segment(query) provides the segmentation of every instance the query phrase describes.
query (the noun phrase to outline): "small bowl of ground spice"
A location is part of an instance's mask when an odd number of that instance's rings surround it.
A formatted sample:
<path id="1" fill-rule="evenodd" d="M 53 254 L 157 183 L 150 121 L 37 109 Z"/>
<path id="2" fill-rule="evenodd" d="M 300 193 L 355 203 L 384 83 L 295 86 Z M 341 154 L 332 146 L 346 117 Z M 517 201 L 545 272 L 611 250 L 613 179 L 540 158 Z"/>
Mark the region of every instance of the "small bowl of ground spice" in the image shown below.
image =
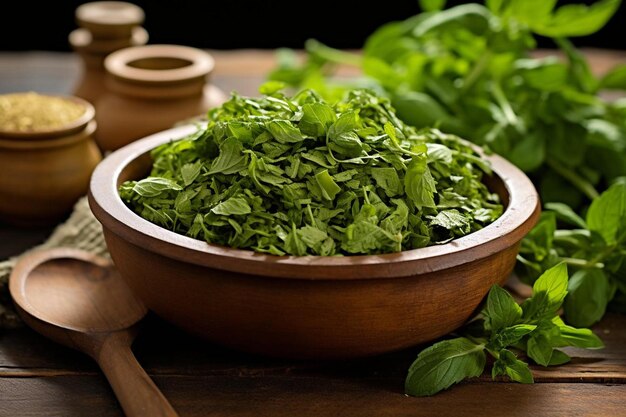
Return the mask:
<path id="1" fill-rule="evenodd" d="M 0 221 L 24 225 L 40 225 L 56 221 L 69 211 L 78 198 L 86 193 L 91 173 L 102 157 L 92 137 L 97 125 L 94 120 L 95 111 L 92 105 L 78 97 L 44 95 L 32 92 L 0 95 L 0 166 L 2 170 L 0 177 Z"/>

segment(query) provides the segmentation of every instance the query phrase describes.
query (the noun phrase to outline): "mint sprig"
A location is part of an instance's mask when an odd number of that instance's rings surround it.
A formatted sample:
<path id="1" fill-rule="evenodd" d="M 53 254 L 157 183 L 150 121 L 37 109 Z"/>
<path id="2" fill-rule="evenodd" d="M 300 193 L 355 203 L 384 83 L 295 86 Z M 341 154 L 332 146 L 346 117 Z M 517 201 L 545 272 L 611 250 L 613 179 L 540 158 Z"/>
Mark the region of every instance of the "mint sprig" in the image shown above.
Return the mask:
<path id="1" fill-rule="evenodd" d="M 564 364 L 570 360 L 569 356 L 558 348 L 570 346 L 592 349 L 603 348 L 603 343 L 591 330 L 574 328 L 565 324 L 557 314 L 567 294 L 568 276 L 566 263 L 561 263 L 549 269 L 535 281 L 532 296 L 519 305 L 507 291 L 496 285 L 491 288 L 481 314 L 460 332 L 462 337 L 441 341 L 423 350 L 409 369 L 405 384 L 406 394 L 416 396 L 431 396 L 467 378 L 480 376 L 485 370 L 487 354 L 494 358 L 491 373 L 493 379 L 501 375 L 519 383 L 534 383 L 532 374 L 527 363 L 514 352 L 523 353 L 539 365 L 552 366 Z"/>
<path id="2" fill-rule="evenodd" d="M 624 261 L 626 253 L 626 182 L 618 181 L 593 201 L 584 219 L 577 215 L 567 205 L 555 203 L 546 204 L 547 211 L 543 213 L 539 223 L 523 241 L 518 259 L 517 273 L 525 282 L 532 284 L 542 271 L 560 262 L 567 263 L 573 273 L 569 283 L 568 294 L 564 304 L 565 318 L 571 324 L 583 327 L 592 325 L 603 317 L 611 301 L 616 299 L 616 307 L 625 306 L 624 298 L 626 293 L 626 265 Z M 563 225 L 562 229 L 557 229 L 557 222 Z"/>

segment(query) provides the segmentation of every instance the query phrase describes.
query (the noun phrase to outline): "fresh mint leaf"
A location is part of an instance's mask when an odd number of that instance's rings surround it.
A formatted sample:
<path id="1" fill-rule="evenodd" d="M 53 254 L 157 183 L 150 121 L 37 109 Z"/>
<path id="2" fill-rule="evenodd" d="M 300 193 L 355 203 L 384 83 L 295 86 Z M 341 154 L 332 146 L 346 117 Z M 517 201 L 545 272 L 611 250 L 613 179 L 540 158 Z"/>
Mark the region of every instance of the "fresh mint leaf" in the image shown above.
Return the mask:
<path id="1" fill-rule="evenodd" d="M 181 175 L 185 186 L 189 186 L 192 182 L 193 183 L 200 173 L 202 168 L 202 162 L 197 162 L 193 163 L 189 163 L 182 166 L 181 171 Z"/>
<path id="2" fill-rule="evenodd" d="M 550 362 L 553 352 L 553 347 L 547 335 L 542 332 L 538 332 L 527 340 L 527 352 L 528 356 L 532 359 L 538 364 L 544 366 L 548 366 Z"/>
<path id="3" fill-rule="evenodd" d="M 573 274 L 569 281 L 568 294 L 564 304 L 565 314 L 569 323 L 579 327 L 587 327 L 592 325 L 601 319 L 605 314 L 611 293 L 609 279 L 602 270 L 595 268 L 589 269 L 582 269 Z"/>
<path id="4" fill-rule="evenodd" d="M 518 324 L 513 326 L 504 328 L 492 334 L 489 346 L 492 349 L 496 351 L 509 346 L 514 346 L 519 342 L 527 335 L 534 331 L 537 327 L 536 325 L 526 324 Z M 485 329 L 491 331 L 488 327 L 488 325 L 485 321 Z"/>
<path id="5" fill-rule="evenodd" d="M 589 35 L 596 32 L 606 24 L 610 18 L 614 15 L 622 0 L 600 0 L 589 6 L 578 4 L 564 5 L 556 10 L 549 20 L 531 26 L 534 31 L 541 35 L 551 37 L 569 37 Z"/>
<path id="6" fill-rule="evenodd" d="M 552 356 L 549 363 L 549 366 L 557 366 L 562 365 L 569 362 L 571 359 L 567 354 L 557 349 L 553 349 Z"/>
<path id="7" fill-rule="evenodd" d="M 587 227 L 586 223 L 579 215 L 575 213 L 573 209 L 567 205 L 563 203 L 555 202 L 545 203 L 545 208 L 555 213 L 558 219 L 573 226 L 578 227 L 582 229 L 586 229 Z"/>
<path id="8" fill-rule="evenodd" d="M 544 137 L 538 132 L 534 132 L 536 133 L 528 135 L 525 139 L 520 141 L 512 148 L 508 154 L 508 159 L 525 172 L 531 172 L 539 168 L 545 162 L 546 154 L 546 146 Z"/>
<path id="9" fill-rule="evenodd" d="M 540 262 L 549 256 L 553 245 L 553 241 L 556 228 L 556 215 L 552 212 L 543 212 L 537 224 L 528 234 L 522 242 L 521 253 L 526 254 L 532 254 L 535 259 Z"/>
<path id="10" fill-rule="evenodd" d="M 571 346 L 589 349 L 599 349 L 605 346 L 598 336 L 593 333 L 590 329 L 582 328 L 576 328 L 565 325 L 559 326 L 560 342 L 563 346 Z"/>
<path id="11" fill-rule="evenodd" d="M 372 176 L 378 186 L 382 188 L 388 197 L 393 197 L 403 193 L 403 189 L 402 184 L 398 176 L 397 171 L 393 168 L 388 167 L 386 168 L 372 168 Z"/>
<path id="12" fill-rule="evenodd" d="M 429 396 L 447 388 L 467 378 L 480 376 L 484 369 L 486 358 L 483 345 L 476 344 L 465 338 L 457 338 L 439 342 L 421 352 L 416 360 L 410 367 L 405 384 L 405 391 L 408 395 L 419 396 Z"/>
<path id="13" fill-rule="evenodd" d="M 442 10 L 445 6 L 446 0 L 419 0 L 419 4 L 421 9 L 425 11 L 437 11 Z"/>
<path id="14" fill-rule="evenodd" d="M 509 0 L 505 9 L 506 16 L 527 24 L 531 26 L 541 23 L 545 24 L 550 18 L 553 10 L 557 2 L 556 0 Z"/>
<path id="15" fill-rule="evenodd" d="M 510 351 L 506 349 L 502 349 L 499 353 L 499 357 L 494 364 L 492 370 L 492 376 L 495 380 L 496 375 L 507 375 L 511 380 L 526 384 L 535 383 L 531 372 L 527 364 L 521 361 Z"/>
<path id="16" fill-rule="evenodd" d="M 601 78 L 600 83 L 600 88 L 607 89 L 611 89 L 626 90 L 626 65 L 621 64 L 613 68 Z"/>
<path id="17" fill-rule="evenodd" d="M 261 94 L 268 95 L 272 95 L 282 90 L 286 87 L 286 84 L 282 82 L 278 81 L 267 81 L 259 87 L 259 91 Z"/>
<path id="18" fill-rule="evenodd" d="M 253 212 L 250 206 L 247 202 L 245 198 L 241 197 L 232 197 L 220 203 L 210 210 L 215 214 L 228 216 L 231 215 L 244 215 Z"/>
<path id="19" fill-rule="evenodd" d="M 486 319 L 485 326 L 493 332 L 497 332 L 502 329 L 516 325 L 522 316 L 522 309 L 515 301 L 511 295 L 505 290 L 497 285 L 493 285 L 488 293 L 486 305 L 483 314 Z"/>
<path id="20" fill-rule="evenodd" d="M 286 120 L 272 120 L 267 123 L 267 129 L 278 142 L 283 144 L 288 143 L 297 143 L 303 141 L 304 137 L 300 131 L 290 122 Z"/>
<path id="21" fill-rule="evenodd" d="M 567 294 L 568 278 L 567 267 L 565 263 L 561 263 L 544 272 L 535 282 L 533 286 L 533 295 L 530 299 L 526 300 L 522 306 L 525 318 L 532 318 L 537 320 L 554 316 L 561 306 Z"/>
<path id="22" fill-rule="evenodd" d="M 342 190 L 335 182 L 328 172 L 328 170 L 324 170 L 316 174 L 315 178 L 322 192 L 324 199 L 329 200 L 333 200 L 337 194 Z"/>
<path id="23" fill-rule="evenodd" d="M 243 153 L 243 146 L 241 142 L 234 137 L 230 137 L 224 141 L 220 147 L 219 155 L 211 162 L 208 174 L 210 175 L 219 173 L 227 175 L 236 173 L 246 168 L 248 164 L 248 158 Z"/>
<path id="24" fill-rule="evenodd" d="M 471 229 L 470 221 L 456 209 L 451 209 L 449 210 L 442 210 L 431 220 L 430 225 L 432 226 L 436 226 L 447 229 L 454 234 L 461 235 L 465 235 Z"/>
<path id="25" fill-rule="evenodd" d="M 616 183 L 607 190 L 599 197 L 592 202 L 587 214 L 587 223 L 590 230 L 600 233 L 608 244 L 612 244 L 616 242 L 618 238 L 618 231 L 626 231 L 626 183 Z"/>
<path id="26" fill-rule="evenodd" d="M 329 128 L 336 120 L 336 116 L 334 110 L 329 105 L 321 103 L 307 103 L 302 106 L 302 110 L 303 114 L 299 126 L 300 131 L 306 135 L 314 137 L 324 136 Z"/>
<path id="27" fill-rule="evenodd" d="M 434 200 L 434 194 L 436 190 L 436 185 L 428 167 L 426 159 L 419 157 L 414 157 L 408 166 L 404 181 L 404 187 L 407 194 L 411 201 L 418 207 L 436 207 Z"/>
<path id="28" fill-rule="evenodd" d="M 167 191 L 179 191 L 183 188 L 175 182 L 167 178 L 153 177 L 149 177 L 147 178 L 136 182 L 132 188 L 132 191 L 142 197 L 149 198 L 156 197 Z"/>

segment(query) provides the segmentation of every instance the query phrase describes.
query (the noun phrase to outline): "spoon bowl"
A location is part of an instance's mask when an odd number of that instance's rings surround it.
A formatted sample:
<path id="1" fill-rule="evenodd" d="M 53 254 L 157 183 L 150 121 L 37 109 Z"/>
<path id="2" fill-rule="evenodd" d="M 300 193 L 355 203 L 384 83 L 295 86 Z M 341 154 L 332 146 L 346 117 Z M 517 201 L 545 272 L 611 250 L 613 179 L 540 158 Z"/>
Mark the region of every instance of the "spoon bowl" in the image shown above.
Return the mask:
<path id="1" fill-rule="evenodd" d="M 41 334 L 59 343 L 84 352 L 98 362 L 116 394 L 127 416 L 149 416 L 174 417 L 178 415 L 136 360 L 130 348 L 136 334 L 137 324 L 147 313 L 147 309 L 128 287 L 110 260 L 79 250 L 63 248 L 31 252 L 19 260 L 10 277 L 9 288 L 19 314 L 28 325 Z"/>

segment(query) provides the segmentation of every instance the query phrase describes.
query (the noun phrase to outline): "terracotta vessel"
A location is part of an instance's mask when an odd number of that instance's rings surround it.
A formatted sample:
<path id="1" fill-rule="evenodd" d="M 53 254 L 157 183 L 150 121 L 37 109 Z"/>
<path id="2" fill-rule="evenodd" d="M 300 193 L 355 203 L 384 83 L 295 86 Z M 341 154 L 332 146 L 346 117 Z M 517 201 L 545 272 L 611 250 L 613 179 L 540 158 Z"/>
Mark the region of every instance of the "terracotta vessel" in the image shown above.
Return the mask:
<path id="1" fill-rule="evenodd" d="M 210 244 L 174 233 L 147 221 L 128 209 L 118 195 L 118 186 L 126 180 L 143 178 L 151 168 L 150 149 L 195 131 L 195 127 L 187 126 L 159 133 L 127 146 L 108 156 L 95 170 L 90 187 L 89 201 L 93 212 L 102 224 L 110 253 L 123 278 L 148 307 L 165 319 L 208 340 L 240 350 L 274 356 L 302 358 L 341 358 L 373 355 L 404 348 L 435 339 L 459 327 L 470 317 L 493 284 L 503 283 L 513 269 L 520 241 L 536 223 L 540 212 L 538 196 L 531 182 L 521 171 L 501 157 L 494 155 L 485 157 L 491 162 L 494 174 L 485 181 L 490 189 L 499 194 L 507 208 L 501 217 L 481 230 L 443 245 L 383 255 L 333 257 L 298 256 L 275 256 Z"/>
<path id="2" fill-rule="evenodd" d="M 131 3 L 111 1 L 85 3 L 76 9 L 76 21 L 80 27 L 69 34 L 69 42 L 74 50 L 80 55 L 83 63 L 83 72 L 82 77 L 75 87 L 74 95 L 95 103 L 105 90 L 105 82 L 104 59 L 109 54 L 117 50 L 132 46 L 145 45 L 148 40 L 148 34 L 144 28 L 139 26 L 144 22 L 144 13 L 142 9 Z"/>
<path id="3" fill-rule="evenodd" d="M 105 61 L 107 91 L 98 101 L 96 106 L 99 129 L 96 139 L 100 147 L 105 150 L 113 150 L 145 136 L 168 128 L 179 121 L 204 114 L 208 108 L 221 104 L 225 98 L 223 94 L 206 82 L 214 67 L 214 59 L 207 53 L 198 49 L 174 45 L 150 45 L 123 49 L 108 56 Z"/>
<path id="4" fill-rule="evenodd" d="M 81 99 L 73 97 L 65 97 L 85 105 L 86 111 L 80 118 L 61 128 L 53 130 L 28 132 L 0 131 L 0 221 L 21 225 L 34 226 L 56 222 L 70 211 L 75 202 L 86 193 L 92 171 L 101 159 L 101 154 L 95 143 L 93 136 L 96 126 L 93 106 Z"/>

